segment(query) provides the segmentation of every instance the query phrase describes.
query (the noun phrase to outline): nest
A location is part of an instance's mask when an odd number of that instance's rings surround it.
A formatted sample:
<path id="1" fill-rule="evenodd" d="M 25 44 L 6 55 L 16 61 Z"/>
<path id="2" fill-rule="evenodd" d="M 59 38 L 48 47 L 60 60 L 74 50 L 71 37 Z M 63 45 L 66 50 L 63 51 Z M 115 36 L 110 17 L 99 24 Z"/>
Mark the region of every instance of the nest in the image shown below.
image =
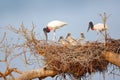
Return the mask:
<path id="1" fill-rule="evenodd" d="M 107 38 L 106 44 L 105 44 L 101 42 L 92 42 L 86 43 L 81 46 L 81 45 L 72 46 L 68 45 L 68 46 L 61 45 L 57 43 L 46 43 L 46 41 L 42 40 L 40 41 L 36 39 L 34 32 L 34 27 L 35 29 L 34 23 L 31 31 L 29 31 L 22 23 L 21 28 L 17 29 L 14 28 L 10 26 L 9 29 L 14 32 L 18 34 L 19 34 L 23 35 L 26 41 L 24 44 L 25 46 L 26 44 L 28 48 L 29 46 L 30 52 L 34 53 L 38 53 L 42 56 L 44 57 L 44 61 L 46 62 L 47 68 L 54 70 L 55 70 L 60 73 L 66 73 L 71 74 L 75 77 L 78 77 L 83 76 L 87 73 L 92 74 L 90 73 L 97 72 L 102 72 L 106 70 L 107 70 L 107 66 L 109 62 L 108 62 L 101 57 L 101 54 L 107 51 L 113 52 L 119 54 L 120 54 L 120 40 L 108 39 Z"/>
<path id="2" fill-rule="evenodd" d="M 101 57 L 101 54 L 105 52 L 106 51 L 111 51 L 119 54 L 120 52 L 120 40 L 116 40 L 111 39 L 107 40 L 107 44 L 105 47 L 104 43 L 97 42 L 85 43 L 82 47 L 81 45 L 73 46 L 68 46 L 52 45 L 48 45 L 40 47 L 44 50 L 45 54 L 44 55 L 44 61 L 45 61 L 48 68 L 58 71 L 60 73 L 67 73 L 71 74 L 75 77 L 78 77 L 83 76 L 87 73 L 91 74 L 93 72 L 102 72 L 106 70 L 107 70 L 107 68 L 108 62 Z"/>

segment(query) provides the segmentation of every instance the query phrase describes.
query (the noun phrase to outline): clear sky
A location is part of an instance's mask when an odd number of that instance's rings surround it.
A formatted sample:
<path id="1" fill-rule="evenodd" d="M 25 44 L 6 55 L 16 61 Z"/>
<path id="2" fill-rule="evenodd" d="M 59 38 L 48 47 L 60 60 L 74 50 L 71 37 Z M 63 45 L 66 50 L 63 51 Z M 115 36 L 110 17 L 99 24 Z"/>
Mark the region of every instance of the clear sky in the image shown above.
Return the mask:
<path id="1" fill-rule="evenodd" d="M 83 32 L 85 34 L 86 38 L 86 40 L 95 40 L 96 38 L 96 32 L 92 31 L 87 32 L 88 25 L 89 21 L 93 21 L 94 24 L 102 22 L 101 17 L 98 15 L 101 13 L 106 12 L 108 15 L 111 14 L 107 22 L 107 24 L 109 27 L 108 33 L 109 33 L 112 38 L 120 38 L 120 31 L 119 33 L 120 27 L 120 21 L 119 23 L 120 17 L 120 0 L 0 0 L 0 27 L 5 27 L 9 25 L 9 24 L 15 26 L 15 27 L 19 27 L 23 21 L 26 27 L 31 27 L 33 21 L 36 26 L 36 31 L 38 34 L 39 32 L 43 39 L 44 38 L 43 31 L 42 33 L 42 28 L 45 27 L 48 22 L 54 20 L 60 20 L 65 22 L 69 24 L 58 30 L 57 31 L 57 37 L 58 39 L 61 35 L 65 37 L 68 32 L 71 32 L 73 37 L 75 38 L 79 38 L 80 31 L 81 32 Z M 52 31 L 49 35 L 50 40 L 52 36 Z M 1 36 L 1 34 L 2 30 L 0 33 L 0 38 Z"/>
<path id="2" fill-rule="evenodd" d="M 101 17 L 98 15 L 101 13 L 106 12 L 108 15 L 111 14 L 107 22 L 108 27 L 109 25 L 109 29 L 108 31 L 112 38 L 119 38 L 120 36 L 120 31 L 119 33 L 120 27 L 119 28 L 120 22 L 119 23 L 120 15 L 119 17 L 120 12 L 120 1 L 118 0 L 0 0 L 0 27 L 4 27 L 9 25 L 10 24 L 16 27 L 19 27 L 22 22 L 24 22 L 25 26 L 30 27 L 33 21 L 37 28 L 37 31 L 35 32 L 38 32 L 44 37 L 42 30 L 43 26 L 44 28 L 48 22 L 54 20 L 59 20 L 69 23 L 65 27 L 58 30 L 57 33 L 58 39 L 60 35 L 65 36 L 69 32 L 71 32 L 73 37 L 78 38 L 79 38 L 79 33 L 82 32 L 85 34 L 87 40 L 95 40 L 96 36 L 96 33 L 92 31 L 91 31 L 87 33 L 87 30 L 89 21 L 93 21 L 94 23 L 94 24 L 102 22 Z M 52 31 L 49 35 L 50 39 L 52 36 Z"/>

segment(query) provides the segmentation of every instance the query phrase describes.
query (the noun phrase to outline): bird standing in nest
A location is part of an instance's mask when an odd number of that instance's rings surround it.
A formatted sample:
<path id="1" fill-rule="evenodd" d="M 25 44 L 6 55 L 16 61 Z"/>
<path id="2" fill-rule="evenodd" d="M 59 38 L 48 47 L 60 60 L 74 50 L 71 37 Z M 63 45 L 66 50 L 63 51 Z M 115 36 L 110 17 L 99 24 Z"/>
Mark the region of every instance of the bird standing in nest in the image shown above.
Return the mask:
<path id="1" fill-rule="evenodd" d="M 46 27 L 47 28 L 43 28 L 44 33 L 46 37 L 46 42 L 48 40 L 48 36 L 47 33 L 49 33 L 52 29 L 54 33 L 53 34 L 53 42 L 56 38 L 56 29 L 58 29 L 62 27 L 68 23 L 66 23 L 58 20 L 54 20 L 54 21 L 49 22 Z"/>
<path id="2" fill-rule="evenodd" d="M 80 39 L 78 39 L 78 44 L 83 45 L 83 42 L 85 38 L 84 33 L 81 32 L 80 35 Z"/>
<path id="3" fill-rule="evenodd" d="M 77 45 L 77 40 L 75 39 L 71 36 L 71 33 L 68 33 L 66 37 L 66 40 L 70 43 L 68 44 L 75 46 L 73 45 Z"/>
<path id="4" fill-rule="evenodd" d="M 59 41 L 58 39 L 58 43 L 65 45 L 68 45 L 70 43 L 66 40 L 65 40 L 63 36 L 60 36 Z"/>
<path id="5" fill-rule="evenodd" d="M 97 36 L 100 32 L 104 37 L 106 35 L 102 33 L 104 32 L 102 31 L 106 31 L 108 28 L 108 26 L 101 23 L 95 24 L 95 26 L 91 20 L 89 23 L 89 26 L 87 31 L 88 33 L 89 29 L 97 31 Z"/>

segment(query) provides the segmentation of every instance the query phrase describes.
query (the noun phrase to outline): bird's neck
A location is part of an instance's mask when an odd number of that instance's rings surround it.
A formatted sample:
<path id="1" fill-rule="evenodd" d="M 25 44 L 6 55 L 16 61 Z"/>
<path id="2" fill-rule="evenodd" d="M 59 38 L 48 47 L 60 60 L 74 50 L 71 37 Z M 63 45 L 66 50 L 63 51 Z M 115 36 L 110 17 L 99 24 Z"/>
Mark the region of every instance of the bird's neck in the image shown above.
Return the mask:
<path id="1" fill-rule="evenodd" d="M 95 30 L 94 27 L 91 27 L 91 30 Z"/>
<path id="2" fill-rule="evenodd" d="M 48 27 L 47 26 L 47 31 L 50 32 L 52 30 Z"/>

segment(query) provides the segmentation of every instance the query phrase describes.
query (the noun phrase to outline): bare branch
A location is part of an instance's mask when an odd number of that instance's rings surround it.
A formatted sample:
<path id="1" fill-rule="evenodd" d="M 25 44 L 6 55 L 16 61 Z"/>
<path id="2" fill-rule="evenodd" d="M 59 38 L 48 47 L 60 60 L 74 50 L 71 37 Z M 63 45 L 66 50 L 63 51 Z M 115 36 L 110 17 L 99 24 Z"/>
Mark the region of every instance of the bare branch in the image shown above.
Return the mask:
<path id="1" fill-rule="evenodd" d="M 117 66 L 120 67 L 120 55 L 113 52 L 106 52 L 101 55 L 105 58 L 104 59 Z"/>
<path id="2" fill-rule="evenodd" d="M 4 41 L 6 36 L 6 32 L 5 32 L 3 37 L 1 41 L 0 40 L 0 44 Z"/>
<path id="3" fill-rule="evenodd" d="M 40 68 L 42 69 L 31 70 L 23 72 L 23 74 L 21 74 L 18 78 L 17 76 L 16 80 L 28 80 L 36 78 L 38 78 L 42 79 L 48 76 L 54 76 L 58 73 L 56 71 L 45 69 L 47 68 Z M 33 74 L 34 74 L 34 75 L 33 76 Z"/>

